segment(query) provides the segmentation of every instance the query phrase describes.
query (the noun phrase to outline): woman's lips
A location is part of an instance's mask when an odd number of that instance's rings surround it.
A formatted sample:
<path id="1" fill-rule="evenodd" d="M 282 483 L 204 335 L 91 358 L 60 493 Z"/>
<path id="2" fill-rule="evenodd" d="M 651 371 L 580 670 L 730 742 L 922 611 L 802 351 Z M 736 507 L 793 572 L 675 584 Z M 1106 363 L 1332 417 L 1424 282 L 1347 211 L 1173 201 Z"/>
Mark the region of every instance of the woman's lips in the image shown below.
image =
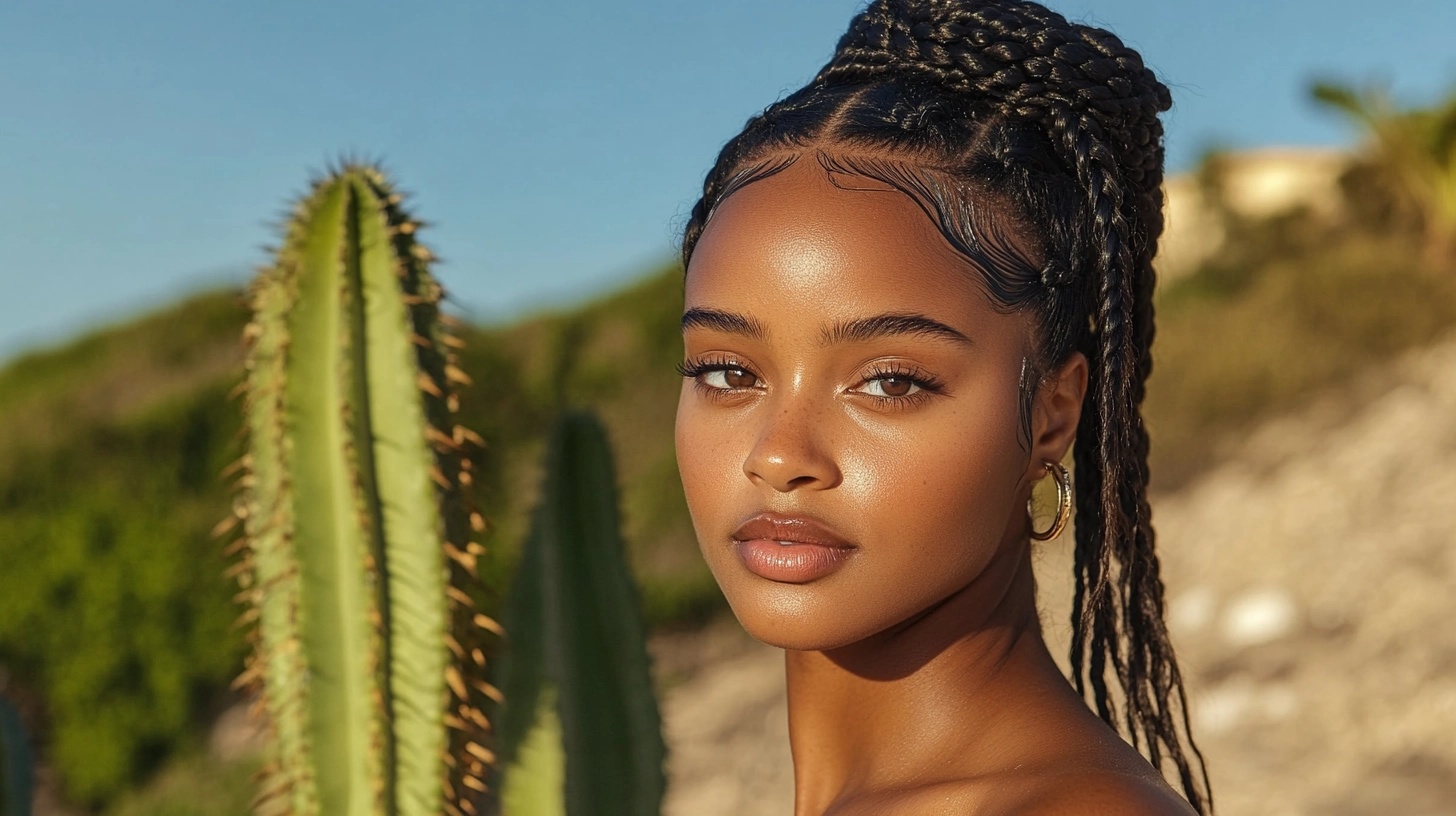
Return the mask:
<path id="1" fill-rule="evenodd" d="M 856 547 L 813 518 L 764 513 L 745 521 L 732 535 L 736 553 L 750 572 L 768 580 L 784 583 L 806 583 L 823 577 L 835 571 L 855 553 Z"/>

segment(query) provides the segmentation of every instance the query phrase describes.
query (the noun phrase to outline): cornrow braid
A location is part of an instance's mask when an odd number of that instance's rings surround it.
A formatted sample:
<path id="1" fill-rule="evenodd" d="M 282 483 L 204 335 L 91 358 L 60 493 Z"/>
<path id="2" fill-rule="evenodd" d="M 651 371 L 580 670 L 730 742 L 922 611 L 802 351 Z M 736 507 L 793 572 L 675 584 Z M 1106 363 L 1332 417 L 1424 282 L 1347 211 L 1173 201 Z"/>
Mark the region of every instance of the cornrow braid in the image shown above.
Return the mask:
<path id="1" fill-rule="evenodd" d="M 1174 770 L 1185 795 L 1199 813 L 1212 813 L 1212 796 L 1202 755 L 1192 739 L 1184 686 L 1164 623 L 1164 597 L 1147 496 L 1149 441 L 1140 410 L 1152 364 L 1154 278 L 1151 263 L 1162 228 L 1163 147 L 1159 114 L 1172 106 L 1169 92 L 1135 52 L 1108 31 L 1076 24 L 1035 3 L 1010 0 L 874 0 L 851 22 L 834 55 L 809 84 L 756 115 L 721 151 L 683 235 L 684 267 L 714 209 L 734 190 L 780 170 L 809 149 L 824 151 L 841 146 L 895 158 L 832 164 L 888 183 L 915 199 L 955 248 L 987 267 L 988 289 L 1003 308 L 1031 313 L 1041 328 L 1037 369 L 1043 373 L 1076 351 L 1089 361 L 1089 389 L 1074 445 L 1077 518 L 1070 659 L 1073 684 L 1104 721 L 1122 733 L 1161 770 Z M 1020 249 L 995 239 L 1007 231 L 1001 220 L 1035 247 Z M 965 201 L 990 199 L 1003 206 L 967 207 Z"/>

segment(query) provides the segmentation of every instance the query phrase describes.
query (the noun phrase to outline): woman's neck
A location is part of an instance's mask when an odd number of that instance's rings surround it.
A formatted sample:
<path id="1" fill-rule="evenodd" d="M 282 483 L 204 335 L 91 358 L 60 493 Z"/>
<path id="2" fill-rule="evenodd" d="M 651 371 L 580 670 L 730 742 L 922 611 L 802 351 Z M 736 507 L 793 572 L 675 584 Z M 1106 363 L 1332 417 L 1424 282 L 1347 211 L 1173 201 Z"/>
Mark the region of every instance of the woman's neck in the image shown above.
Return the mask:
<path id="1" fill-rule="evenodd" d="M 1040 634 L 1029 551 L 1023 546 L 1005 546 L 975 581 L 928 611 L 888 631 L 838 650 L 786 653 L 789 719 L 796 788 L 795 816 L 816 816 L 854 799 L 944 782 L 955 783 L 994 775 L 1026 759 L 1028 722 L 1069 704 L 1087 712 L 1050 657 Z"/>

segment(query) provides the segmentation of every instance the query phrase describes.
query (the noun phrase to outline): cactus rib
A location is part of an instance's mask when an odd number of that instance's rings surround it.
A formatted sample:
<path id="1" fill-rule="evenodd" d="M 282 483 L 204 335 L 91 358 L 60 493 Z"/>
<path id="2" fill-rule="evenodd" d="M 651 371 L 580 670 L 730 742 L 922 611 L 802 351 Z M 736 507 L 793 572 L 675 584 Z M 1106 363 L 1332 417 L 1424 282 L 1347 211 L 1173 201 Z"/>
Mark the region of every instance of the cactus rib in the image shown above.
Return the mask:
<path id="1" fill-rule="evenodd" d="M 418 225 L 399 208 L 400 197 L 373 166 L 349 165 L 320 180 L 298 206 L 275 265 L 260 274 L 251 292 L 255 316 L 249 331 L 247 422 L 250 444 L 243 480 L 243 525 L 248 547 L 240 579 L 257 621 L 257 645 L 245 676 L 261 678 L 261 696 L 269 715 L 274 757 L 258 810 L 297 814 L 471 814 L 488 764 L 478 747 L 488 726 L 480 710 L 487 694 L 473 684 L 449 682 L 466 667 L 483 668 L 482 629 L 469 602 L 476 575 L 456 554 L 478 555 L 460 475 L 469 466 L 453 418 L 453 355 L 437 310 L 442 291 L 426 269 L 430 255 L 415 242 Z"/>
<path id="2" fill-rule="evenodd" d="M 554 699 L 565 763 L 564 811 L 572 816 L 656 816 L 665 788 L 663 743 L 636 591 L 625 560 L 611 455 L 604 429 L 591 414 L 573 412 L 561 417 L 549 443 L 545 479 L 509 607 L 508 623 L 514 636 L 504 683 L 509 705 L 503 710 L 501 724 L 507 764 L 505 783 L 508 796 L 537 788 L 536 777 L 555 778 L 559 755 L 539 750 L 520 753 L 520 746 L 539 742 L 538 730 L 554 726 L 539 716 L 542 698 Z"/>
<path id="3" fill-rule="evenodd" d="M 33 797 L 33 759 L 18 713 L 4 698 L 0 698 L 0 816 L 30 816 Z"/>

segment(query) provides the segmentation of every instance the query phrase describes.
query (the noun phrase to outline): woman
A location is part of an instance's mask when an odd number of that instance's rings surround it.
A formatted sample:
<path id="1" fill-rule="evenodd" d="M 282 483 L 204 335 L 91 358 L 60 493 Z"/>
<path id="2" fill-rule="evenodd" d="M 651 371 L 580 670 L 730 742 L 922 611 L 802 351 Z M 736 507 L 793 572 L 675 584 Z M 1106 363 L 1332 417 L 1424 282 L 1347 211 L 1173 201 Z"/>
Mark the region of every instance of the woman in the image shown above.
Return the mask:
<path id="1" fill-rule="evenodd" d="M 1146 496 L 1148 439 L 1139 414 L 1153 333 L 1151 260 L 1161 228 L 1161 112 L 1171 105 L 1167 90 L 1113 34 L 1076 25 L 1034 3 L 962 0 L 877 0 L 851 22 L 833 57 L 808 86 L 771 105 L 723 148 L 685 232 L 684 384 L 678 414 L 676 451 L 701 550 L 740 621 L 757 639 L 785 649 L 797 814 L 1182 814 L 1212 810 L 1206 774 L 1188 731 L 1184 689 L 1162 619 L 1163 598 Z M 1060 673 L 1041 638 L 1031 566 L 1034 541 L 1057 535 L 1075 503 L 1077 518 L 1071 685 Z M 1061 499 L 1053 529 L 1033 529 L 1028 507 L 1032 484 L 1051 474 Z M 1073 450 L 1076 486 L 1060 463 Z M 1162 777 L 1169 770 L 1187 803 Z"/>

